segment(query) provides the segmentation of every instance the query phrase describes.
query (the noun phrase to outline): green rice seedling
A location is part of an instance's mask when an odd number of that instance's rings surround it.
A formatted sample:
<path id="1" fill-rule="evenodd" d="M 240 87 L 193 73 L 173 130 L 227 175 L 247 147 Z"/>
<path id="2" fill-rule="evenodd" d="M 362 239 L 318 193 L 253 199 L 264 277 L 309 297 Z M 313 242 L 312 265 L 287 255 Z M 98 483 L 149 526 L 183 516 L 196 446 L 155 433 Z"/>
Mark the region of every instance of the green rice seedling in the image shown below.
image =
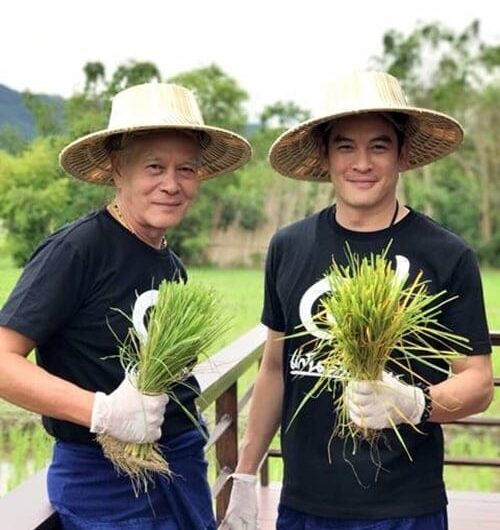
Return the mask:
<path id="1" fill-rule="evenodd" d="M 174 385 L 185 384 L 191 370 L 199 360 L 205 359 L 210 348 L 228 328 L 229 320 L 221 311 L 219 299 L 214 290 L 197 282 L 181 283 L 164 281 L 159 285 L 157 302 L 151 312 L 146 340 L 141 341 L 136 331 L 132 327 L 127 342 L 120 347 L 120 359 L 126 371 L 134 373 L 138 390 L 148 395 L 166 394 L 182 407 L 172 390 Z M 170 469 L 157 443 L 138 444 L 121 442 L 107 435 L 98 435 L 97 439 L 102 446 L 104 453 L 113 463 L 117 469 L 130 477 L 136 493 L 147 488 L 155 473 L 170 476 Z M 197 419 L 190 416 L 195 424 Z M 186 414 L 190 413 L 183 407 Z"/>
<path id="2" fill-rule="evenodd" d="M 407 285 L 408 276 L 400 277 L 387 258 L 390 244 L 382 253 L 361 258 L 346 246 L 347 266 L 341 266 L 335 261 L 327 274 L 330 290 L 320 301 L 320 308 L 313 322 L 327 333 L 327 338 L 316 341 L 310 353 L 323 364 L 323 372 L 314 386 L 301 403 L 292 418 L 292 422 L 308 400 L 326 390 L 332 391 L 337 417 L 332 436 L 362 438 L 374 441 L 380 432 L 361 428 L 350 421 L 344 389 L 350 381 L 373 381 L 382 383 L 382 374 L 389 361 L 406 373 L 413 384 L 418 380 L 428 383 L 410 367 L 417 362 L 448 374 L 448 369 L 441 368 L 441 361 L 449 362 L 459 357 L 456 348 L 468 349 L 468 340 L 454 333 L 438 322 L 438 318 L 444 304 L 449 303 L 454 298 L 445 298 L 445 291 L 430 293 L 421 272 Z M 389 414 L 389 420 L 402 445 L 407 448 Z M 308 334 L 300 332 L 294 336 Z M 337 385 L 342 386 L 339 393 Z"/>

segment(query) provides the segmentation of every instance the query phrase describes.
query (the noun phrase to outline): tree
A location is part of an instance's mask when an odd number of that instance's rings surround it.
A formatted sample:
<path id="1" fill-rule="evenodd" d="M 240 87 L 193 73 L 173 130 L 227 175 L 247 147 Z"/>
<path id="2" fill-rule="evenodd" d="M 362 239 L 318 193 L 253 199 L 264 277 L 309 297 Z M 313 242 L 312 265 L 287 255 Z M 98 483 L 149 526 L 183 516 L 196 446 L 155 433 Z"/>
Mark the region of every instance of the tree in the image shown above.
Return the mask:
<path id="1" fill-rule="evenodd" d="M 3 150 L 11 154 L 17 154 L 23 151 L 23 149 L 27 146 L 28 142 L 16 127 L 12 126 L 11 124 L 5 123 L 0 126 L 0 150 Z"/>
<path id="2" fill-rule="evenodd" d="M 435 207 L 442 208 L 437 199 L 436 186 L 446 182 L 440 175 L 452 171 L 455 164 L 467 175 L 460 180 L 455 181 L 457 187 L 469 186 L 477 181 L 477 190 L 473 194 L 477 199 L 476 209 L 479 213 L 479 244 L 475 241 L 477 247 L 488 247 L 500 222 L 495 204 L 500 188 L 495 177 L 500 173 L 500 164 L 495 147 L 500 139 L 500 122 L 498 118 L 500 91 L 499 79 L 500 47 L 486 44 L 481 39 L 479 21 L 474 21 L 461 32 L 455 32 L 438 23 L 418 25 L 415 30 L 406 36 L 395 30 L 388 31 L 383 37 L 383 55 L 374 61 L 375 65 L 398 77 L 415 105 L 437 109 L 455 116 L 466 126 L 467 134 L 463 148 L 450 158 L 432 166 L 416 171 L 418 185 L 414 182 L 405 187 L 408 197 L 419 188 L 424 192 L 419 195 L 424 197 L 426 210 L 440 219 L 440 211 L 432 212 Z M 456 199 L 462 194 L 457 189 L 457 193 L 447 193 L 448 200 L 455 202 L 455 208 L 460 204 Z M 409 177 L 405 182 L 409 183 L 414 177 Z"/>
<path id="3" fill-rule="evenodd" d="M 35 130 L 37 136 L 44 136 L 55 135 L 61 133 L 63 129 L 62 116 L 62 106 L 58 107 L 57 103 L 53 100 L 45 98 L 41 96 L 33 94 L 29 91 L 25 91 L 22 95 L 23 102 L 33 116 L 35 121 Z"/>
<path id="4" fill-rule="evenodd" d="M 263 161 L 267 160 L 268 151 L 272 144 L 281 133 L 286 129 L 310 118 L 310 112 L 302 108 L 292 101 L 283 102 L 278 101 L 265 107 L 259 116 L 260 125 L 259 129 L 254 131 L 251 137 L 251 141 L 254 152 L 254 158 Z"/>
<path id="5" fill-rule="evenodd" d="M 154 80 L 161 81 L 161 75 L 159 70 L 155 64 L 148 62 L 130 61 L 126 63 L 118 66 L 111 78 L 106 84 L 106 96 L 111 97 L 120 91 L 135 85 L 150 82 Z M 91 71 L 93 75 L 96 71 Z"/>
<path id="6" fill-rule="evenodd" d="M 84 65 L 85 83 L 84 93 L 88 95 L 98 95 L 101 91 L 102 93 L 106 78 L 105 69 L 104 65 L 100 62 L 89 62 Z"/>
<path id="7" fill-rule="evenodd" d="M 300 107 L 295 103 L 291 101 L 284 102 L 278 101 L 270 105 L 266 106 L 260 115 L 260 119 L 261 129 L 267 129 L 270 127 L 276 129 L 287 129 L 298 123 L 306 120 L 310 118 L 310 112 Z"/>
<path id="8" fill-rule="evenodd" d="M 202 112 L 205 122 L 211 125 L 229 129 L 238 132 L 243 131 L 247 121 L 247 116 L 244 105 L 248 98 L 247 92 L 241 88 L 235 80 L 222 71 L 219 66 L 213 64 L 206 67 L 181 73 L 171 78 L 168 82 L 177 83 L 194 91 Z"/>
<path id="9" fill-rule="evenodd" d="M 0 153 L 0 194 L 2 198 L 0 205 L 0 215 L 7 230 L 7 244 L 17 264 L 22 265 L 39 241 L 63 222 L 61 218 L 61 213 L 68 199 L 66 193 L 67 179 L 60 179 L 62 171 L 55 168 L 55 162 L 61 143 L 51 138 L 37 138 L 31 145 L 18 156 L 11 156 Z"/>

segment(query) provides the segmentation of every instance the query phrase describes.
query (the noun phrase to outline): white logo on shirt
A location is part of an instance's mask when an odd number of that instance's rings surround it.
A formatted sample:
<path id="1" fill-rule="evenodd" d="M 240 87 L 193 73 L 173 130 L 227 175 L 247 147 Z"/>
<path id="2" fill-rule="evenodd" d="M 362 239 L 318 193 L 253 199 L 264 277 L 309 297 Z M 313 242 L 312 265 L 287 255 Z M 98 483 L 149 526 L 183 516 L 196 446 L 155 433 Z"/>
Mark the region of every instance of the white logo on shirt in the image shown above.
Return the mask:
<path id="1" fill-rule="evenodd" d="M 137 299 L 134 305 L 132 315 L 132 321 L 134 328 L 141 343 L 145 343 L 147 339 L 148 335 L 145 323 L 145 317 L 148 310 L 156 304 L 158 297 L 158 290 L 153 289 L 143 292 Z"/>

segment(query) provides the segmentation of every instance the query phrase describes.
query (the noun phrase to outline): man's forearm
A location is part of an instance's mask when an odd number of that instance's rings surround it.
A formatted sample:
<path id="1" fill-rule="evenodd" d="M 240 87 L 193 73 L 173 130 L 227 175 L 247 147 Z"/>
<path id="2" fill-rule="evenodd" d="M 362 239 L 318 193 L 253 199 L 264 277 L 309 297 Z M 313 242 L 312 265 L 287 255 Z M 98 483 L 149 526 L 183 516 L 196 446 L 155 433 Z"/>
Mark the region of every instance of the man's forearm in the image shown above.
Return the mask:
<path id="1" fill-rule="evenodd" d="M 80 424 L 89 427 L 94 394 L 58 377 L 52 375 L 16 353 L 2 352 L 0 358 L 2 365 L 0 372 L 0 396 L 14 404 L 40 414 L 46 415 Z"/>
<path id="2" fill-rule="evenodd" d="M 494 388 L 489 356 L 482 356 L 472 357 L 465 361 L 466 367 L 445 381 L 430 388 L 430 393 L 432 400 L 432 411 L 429 421 L 442 423 L 454 421 L 485 410 L 492 400 Z"/>
<path id="3" fill-rule="evenodd" d="M 252 397 L 247 427 L 240 453 L 239 461 L 236 469 L 237 473 L 255 474 L 265 454 L 280 423 L 284 390 L 282 373 L 280 369 L 261 369 L 257 378 L 254 391 Z"/>

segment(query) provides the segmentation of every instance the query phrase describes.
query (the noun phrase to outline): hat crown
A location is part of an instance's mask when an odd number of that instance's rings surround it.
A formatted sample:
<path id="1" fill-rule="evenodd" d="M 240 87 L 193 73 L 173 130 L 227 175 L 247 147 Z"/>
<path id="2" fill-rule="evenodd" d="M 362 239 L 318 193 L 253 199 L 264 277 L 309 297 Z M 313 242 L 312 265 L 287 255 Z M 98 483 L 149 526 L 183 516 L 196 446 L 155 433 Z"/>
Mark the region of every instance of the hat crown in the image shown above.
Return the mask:
<path id="1" fill-rule="evenodd" d="M 150 126 L 154 127 L 166 125 L 175 126 L 204 126 L 203 118 L 194 95 L 190 90 L 174 84 L 158 83 L 147 83 L 128 88 L 118 93 L 113 99 L 108 128 L 112 129 L 143 128 Z"/>
<path id="2" fill-rule="evenodd" d="M 397 79 L 385 72 L 365 71 L 363 72 L 356 72 L 333 83 L 329 87 L 326 96 L 326 113 L 333 114 L 349 113 L 369 109 L 386 109 L 407 107 L 408 103 L 405 95 Z"/>

